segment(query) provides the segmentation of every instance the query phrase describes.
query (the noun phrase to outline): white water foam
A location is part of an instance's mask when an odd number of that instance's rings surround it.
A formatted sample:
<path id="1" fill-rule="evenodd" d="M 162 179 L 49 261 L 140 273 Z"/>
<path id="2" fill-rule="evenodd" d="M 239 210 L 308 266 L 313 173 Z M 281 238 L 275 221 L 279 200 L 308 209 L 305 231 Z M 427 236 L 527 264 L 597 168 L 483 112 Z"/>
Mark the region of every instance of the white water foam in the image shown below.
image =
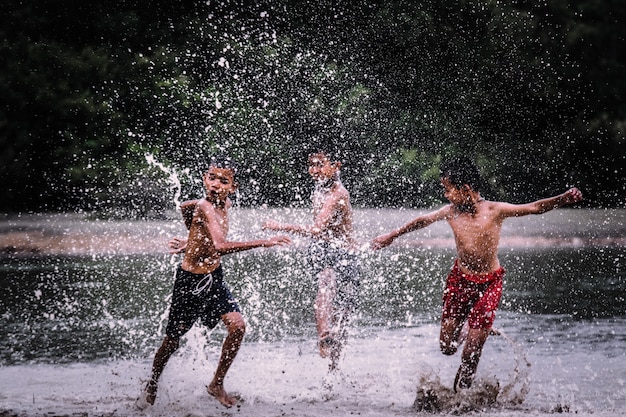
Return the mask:
<path id="1" fill-rule="evenodd" d="M 455 393 L 452 388 L 442 384 L 438 372 L 432 369 L 424 369 L 420 373 L 416 396 L 413 407 L 416 411 L 447 412 L 457 413 L 481 410 L 488 408 L 497 408 L 517 406 L 523 403 L 529 392 L 530 383 L 529 370 L 531 365 L 522 346 L 501 331 L 498 336 L 490 336 L 502 338 L 508 343 L 513 360 L 513 367 L 507 374 L 508 382 L 499 380 L 496 376 L 476 380 L 472 387 Z"/>
<path id="2" fill-rule="evenodd" d="M 135 402 L 150 373 L 151 358 L 86 364 L 54 365 L 19 365 L 0 368 L 0 412 L 29 416 L 86 414 L 91 416 L 120 415 L 173 416 L 253 415 L 258 417 L 335 415 L 392 416 L 431 415 L 425 408 L 419 413 L 414 407 L 417 394 L 431 391 L 439 401 L 439 410 L 445 414 L 478 413 L 482 416 L 547 416 L 559 412 L 569 412 L 581 416 L 626 416 L 626 379 L 623 354 L 608 353 L 600 347 L 590 352 L 578 345 L 573 348 L 560 341 L 540 345 L 513 342 L 513 337 L 490 337 L 485 347 L 474 386 L 459 395 L 450 391 L 460 356 L 446 357 L 438 352 L 438 325 L 434 324 L 391 329 L 372 329 L 351 336 L 337 372 L 329 375 L 327 361 L 318 356 L 314 340 L 297 340 L 274 343 L 244 343 L 225 382 L 226 390 L 239 393 L 244 401 L 237 407 L 226 409 L 206 393 L 205 387 L 212 377 L 221 347 L 213 342 L 208 344 L 206 332 L 194 327 L 179 351 L 172 358 L 162 376 L 156 403 L 144 411 L 135 409 Z"/>

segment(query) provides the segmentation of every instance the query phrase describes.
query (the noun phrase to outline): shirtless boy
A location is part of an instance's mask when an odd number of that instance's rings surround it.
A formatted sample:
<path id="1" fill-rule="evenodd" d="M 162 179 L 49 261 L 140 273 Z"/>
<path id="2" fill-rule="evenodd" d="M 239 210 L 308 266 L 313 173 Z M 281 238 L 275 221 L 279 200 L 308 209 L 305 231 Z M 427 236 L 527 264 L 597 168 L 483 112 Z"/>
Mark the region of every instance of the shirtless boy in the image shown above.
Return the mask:
<path id="1" fill-rule="evenodd" d="M 444 355 L 453 355 L 465 337 L 465 346 L 462 353 L 462 361 L 454 382 L 454 390 L 471 387 L 485 341 L 490 333 L 502 292 L 502 279 L 505 272 L 498 260 L 498 248 L 502 224 L 506 218 L 544 213 L 561 206 L 582 201 L 582 193 L 574 187 L 560 195 L 524 204 L 487 201 L 480 194 L 481 185 L 478 170 L 472 162 L 464 158 L 459 158 L 442 165 L 440 178 L 447 199 L 452 203 L 433 212 L 419 216 L 405 225 L 393 231 L 375 238 L 371 247 L 378 249 L 388 246 L 399 236 L 424 227 L 441 220 L 447 221 L 453 231 L 457 252 L 457 258 L 447 280 L 443 296 L 443 306 L 440 337 L 440 349 Z M 465 336 L 460 333 L 466 320 L 469 328 Z"/>
<path id="2" fill-rule="evenodd" d="M 182 263 L 177 269 L 165 338 L 155 355 L 152 370 L 152 375 L 137 405 L 142 408 L 155 403 L 159 378 L 172 354 L 178 349 L 181 336 L 188 332 L 197 319 L 211 330 L 221 320 L 226 326 L 228 334 L 223 344 L 221 354 L 215 374 L 206 391 L 225 406 L 230 407 L 237 403 L 237 399 L 226 392 L 223 384 L 225 376 L 239 349 L 245 333 L 245 323 L 237 303 L 223 279 L 221 255 L 262 247 L 269 247 L 289 244 L 290 238 L 283 236 L 276 236 L 271 239 L 237 242 L 227 240 L 229 197 L 236 189 L 234 165 L 227 159 L 217 159 L 213 158 L 203 176 L 206 195 L 205 199 L 189 201 L 182 204 L 181 209 L 186 226 L 189 230 L 188 239 L 173 238 L 169 243 L 172 253 L 184 252 Z"/>
<path id="3" fill-rule="evenodd" d="M 346 326 L 355 307 L 360 279 L 360 267 L 353 236 L 352 213 L 349 193 L 339 179 L 341 163 L 332 161 L 326 153 L 320 152 L 309 155 L 308 170 L 315 183 L 315 188 L 311 196 L 314 220 L 312 225 L 283 224 L 270 220 L 263 225 L 266 230 L 281 231 L 312 238 L 309 250 L 311 265 L 318 278 L 318 289 L 314 308 L 319 342 L 320 356 L 331 359 L 330 370 L 335 369 L 346 337 Z"/>

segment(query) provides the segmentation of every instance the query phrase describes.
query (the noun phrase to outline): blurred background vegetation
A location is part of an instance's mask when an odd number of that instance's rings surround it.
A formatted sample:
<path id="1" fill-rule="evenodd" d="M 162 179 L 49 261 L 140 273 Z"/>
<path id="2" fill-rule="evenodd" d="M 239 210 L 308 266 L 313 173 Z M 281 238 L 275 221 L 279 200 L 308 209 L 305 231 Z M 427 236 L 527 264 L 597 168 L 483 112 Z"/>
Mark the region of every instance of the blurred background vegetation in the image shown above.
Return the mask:
<path id="1" fill-rule="evenodd" d="M 498 1 L 494 0 L 356 0 L 344 2 L 288 0 L 176 2 L 172 1 L 6 1 L 0 19 L 0 211 L 96 211 L 136 217 L 158 214 L 172 207 L 177 190 L 182 200 L 202 195 L 199 173 L 210 153 L 228 153 L 241 164 L 239 205 L 306 206 L 311 185 L 306 172 L 306 154 L 324 148 L 343 162 L 343 178 L 357 206 L 424 207 L 442 202 L 437 169 L 442 158 L 462 154 L 475 158 L 488 182 L 487 198 L 521 202 L 560 193 L 573 184 L 581 188 L 590 207 L 623 207 L 626 202 L 625 99 L 626 3 L 619 0 Z"/>

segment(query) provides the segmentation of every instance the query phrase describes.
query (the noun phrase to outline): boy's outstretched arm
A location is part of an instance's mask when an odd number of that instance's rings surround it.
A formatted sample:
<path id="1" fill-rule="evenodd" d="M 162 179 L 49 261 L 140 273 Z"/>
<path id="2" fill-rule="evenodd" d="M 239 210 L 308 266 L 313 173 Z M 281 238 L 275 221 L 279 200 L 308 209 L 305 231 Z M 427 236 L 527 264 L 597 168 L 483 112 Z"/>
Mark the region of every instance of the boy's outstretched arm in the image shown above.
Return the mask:
<path id="1" fill-rule="evenodd" d="M 337 206 L 344 204 L 348 204 L 343 197 L 335 194 L 326 200 L 320 212 L 314 220 L 313 225 L 284 224 L 271 220 L 265 221 L 262 227 L 264 230 L 279 231 L 287 232 L 299 236 L 316 238 L 318 236 L 328 230 L 333 219 L 333 213 L 337 211 Z"/>
<path id="2" fill-rule="evenodd" d="M 227 240 L 223 230 L 220 226 L 212 204 L 202 204 L 202 201 L 198 207 L 203 213 L 206 220 L 205 229 L 211 237 L 214 247 L 221 255 L 243 251 L 255 248 L 289 245 L 292 242 L 288 236 L 276 236 L 269 239 L 264 239 L 249 241 L 242 241 L 240 242 Z"/>
<path id="3" fill-rule="evenodd" d="M 529 203 L 516 205 L 514 204 L 504 204 L 501 212 L 504 217 L 522 216 L 532 214 L 541 214 L 562 206 L 576 203 L 583 200 L 582 193 L 575 187 L 559 195 L 539 200 Z"/>
<path id="4" fill-rule="evenodd" d="M 308 226 L 293 224 L 288 224 L 280 223 L 274 220 L 267 220 L 263 223 L 262 228 L 264 230 L 285 232 L 300 236 L 307 237 L 312 237 L 312 234 L 310 230 L 313 227 Z"/>
<path id="5" fill-rule="evenodd" d="M 188 229 L 190 228 L 193 219 L 193 215 L 197 204 L 199 200 L 191 200 L 183 202 L 180 206 L 182 216 L 186 227 Z"/>
<path id="6" fill-rule="evenodd" d="M 390 245 L 396 238 L 402 235 L 425 227 L 437 221 L 446 219 L 450 212 L 452 205 L 447 205 L 436 211 L 417 217 L 408 223 L 388 233 L 379 236 L 374 239 L 371 244 L 371 248 L 375 250 L 383 248 Z"/>

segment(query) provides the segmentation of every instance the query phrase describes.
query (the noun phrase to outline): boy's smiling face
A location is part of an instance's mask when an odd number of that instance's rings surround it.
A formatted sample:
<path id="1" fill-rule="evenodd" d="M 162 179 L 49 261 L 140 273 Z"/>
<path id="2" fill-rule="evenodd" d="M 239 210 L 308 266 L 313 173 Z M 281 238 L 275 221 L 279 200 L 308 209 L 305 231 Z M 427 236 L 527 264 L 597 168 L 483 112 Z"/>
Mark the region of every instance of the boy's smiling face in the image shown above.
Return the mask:
<path id="1" fill-rule="evenodd" d="M 235 192 L 237 187 L 232 169 L 226 168 L 219 168 L 211 165 L 203 177 L 204 184 L 207 194 L 207 200 L 214 202 L 225 202 L 229 195 Z"/>
<path id="2" fill-rule="evenodd" d="M 333 178 L 336 174 L 339 169 L 338 165 L 332 163 L 328 158 L 328 157 L 322 154 L 314 154 L 309 157 L 308 162 L 308 171 L 311 176 L 315 181 L 322 182 L 326 181 Z"/>

